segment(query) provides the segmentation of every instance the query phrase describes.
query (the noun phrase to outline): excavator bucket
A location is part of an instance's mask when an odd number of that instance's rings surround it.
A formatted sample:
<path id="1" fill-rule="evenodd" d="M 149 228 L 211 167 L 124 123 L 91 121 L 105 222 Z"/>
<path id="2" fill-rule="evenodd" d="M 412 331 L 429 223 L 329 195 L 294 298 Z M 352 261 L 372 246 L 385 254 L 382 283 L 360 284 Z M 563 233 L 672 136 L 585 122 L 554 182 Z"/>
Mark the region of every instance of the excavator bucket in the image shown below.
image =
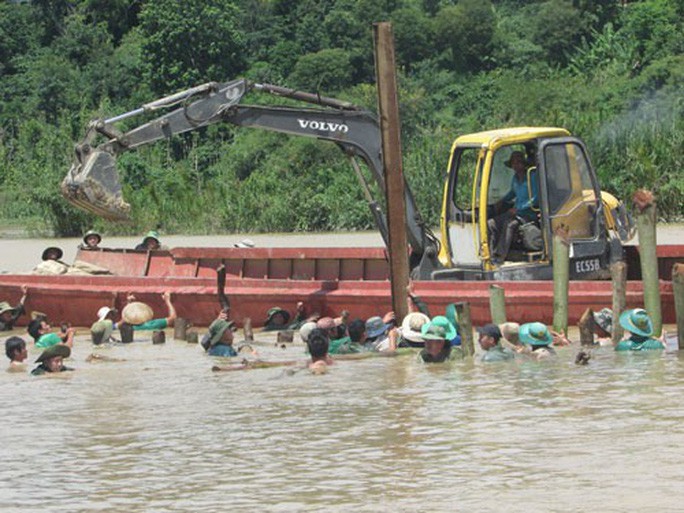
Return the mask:
<path id="1" fill-rule="evenodd" d="M 79 154 L 61 185 L 61 193 L 69 202 L 82 209 L 109 220 L 121 221 L 130 220 L 130 205 L 123 200 L 122 193 L 114 156 L 108 152 L 100 150 L 96 150 L 83 155 Z"/>

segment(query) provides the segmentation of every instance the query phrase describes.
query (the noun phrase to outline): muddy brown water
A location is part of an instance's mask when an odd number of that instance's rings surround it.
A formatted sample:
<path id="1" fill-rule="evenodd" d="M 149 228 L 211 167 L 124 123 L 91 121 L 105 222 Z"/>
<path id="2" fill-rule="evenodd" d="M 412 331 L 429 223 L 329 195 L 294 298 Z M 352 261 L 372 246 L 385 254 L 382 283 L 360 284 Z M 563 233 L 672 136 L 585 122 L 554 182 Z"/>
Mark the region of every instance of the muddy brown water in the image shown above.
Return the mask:
<path id="1" fill-rule="evenodd" d="M 483 364 L 476 358 L 428 367 L 412 356 L 339 362 L 323 376 L 274 368 L 224 373 L 210 372 L 217 360 L 206 356 L 199 346 L 175 340 L 168 329 L 166 344 L 152 345 L 151 334 L 137 334 L 134 344 L 94 348 L 84 333 L 78 334 L 70 365 L 76 371 L 46 378 L 0 372 L 0 437 L 0 512 L 172 511 L 187 512 L 255 511 L 404 512 L 682 512 L 684 430 L 684 360 L 674 349 L 650 354 L 617 354 L 608 348 L 596 349 L 588 366 L 575 366 L 576 345 L 560 349 L 556 361 Z M 274 347 L 275 335 L 257 333 L 261 358 L 272 361 L 304 359 L 302 344 Z M 126 361 L 86 361 L 91 352 Z M 29 360 L 34 361 L 40 352 L 31 346 Z"/>

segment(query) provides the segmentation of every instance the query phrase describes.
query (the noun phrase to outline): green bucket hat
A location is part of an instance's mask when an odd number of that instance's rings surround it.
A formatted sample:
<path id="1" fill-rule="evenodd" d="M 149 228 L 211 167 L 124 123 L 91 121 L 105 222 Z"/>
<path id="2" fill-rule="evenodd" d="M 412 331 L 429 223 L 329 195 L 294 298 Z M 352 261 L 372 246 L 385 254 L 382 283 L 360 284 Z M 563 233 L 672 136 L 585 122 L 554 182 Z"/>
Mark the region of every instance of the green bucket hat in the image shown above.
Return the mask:
<path id="1" fill-rule="evenodd" d="M 643 309 L 637 308 L 638 309 L 627 310 L 620 315 L 619 321 L 621 326 L 626 330 L 636 335 L 644 337 L 650 337 L 653 333 L 653 324 L 647 312 Z"/>
<path id="2" fill-rule="evenodd" d="M 226 330 L 234 328 L 234 322 L 221 319 L 216 319 L 209 327 L 209 332 L 210 336 L 209 345 L 212 347 L 216 345 L 220 341 L 224 334 Z"/>
<path id="3" fill-rule="evenodd" d="M 60 356 L 64 358 L 69 357 L 71 353 L 71 349 L 67 346 L 63 344 L 56 344 L 44 350 L 41 354 L 35 361 L 37 363 L 41 363 L 47 360 L 56 356 Z"/>
<path id="4" fill-rule="evenodd" d="M 459 329 L 458 314 L 456 309 L 456 305 L 453 303 L 447 306 L 445 316 L 458 332 Z"/>
<path id="5" fill-rule="evenodd" d="M 152 230 L 148 232 L 147 233 L 143 239 L 143 243 L 145 243 L 149 238 L 156 240 L 159 244 L 160 242 L 159 235 L 157 231 Z"/>
<path id="6" fill-rule="evenodd" d="M 546 325 L 539 322 L 534 322 L 521 325 L 519 331 L 519 337 L 522 343 L 532 345 L 551 345 L 553 338 Z"/>
<path id="7" fill-rule="evenodd" d="M 98 240 L 98 244 L 100 243 L 102 239 L 101 234 L 94 230 L 89 230 L 84 234 L 83 239 L 83 243 L 86 244 L 86 239 L 91 236 L 96 236 Z"/>
<path id="8" fill-rule="evenodd" d="M 450 321 L 444 316 L 436 316 L 429 322 L 424 324 L 421 329 L 421 332 L 424 338 L 428 340 L 443 340 L 452 341 L 456 336 L 456 330 Z"/>

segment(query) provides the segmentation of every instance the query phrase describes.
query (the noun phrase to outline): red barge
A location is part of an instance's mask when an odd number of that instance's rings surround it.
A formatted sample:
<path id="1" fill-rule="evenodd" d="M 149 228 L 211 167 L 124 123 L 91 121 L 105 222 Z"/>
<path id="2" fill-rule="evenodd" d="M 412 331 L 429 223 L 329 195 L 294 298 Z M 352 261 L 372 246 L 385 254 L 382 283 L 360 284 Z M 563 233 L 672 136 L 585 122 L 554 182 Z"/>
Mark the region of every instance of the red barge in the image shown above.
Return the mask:
<path id="1" fill-rule="evenodd" d="M 245 317 L 251 318 L 255 326 L 261 325 L 269 308 L 277 306 L 293 311 L 297 301 L 304 301 L 311 312 L 334 316 L 347 309 L 353 317 L 367 317 L 383 313 L 391 308 L 388 256 L 384 248 L 199 248 L 179 247 L 166 251 L 140 251 L 121 249 L 80 250 L 76 259 L 110 269 L 112 276 L 32 275 L 0 275 L 0 298 L 14 302 L 18 300 L 22 283 L 30 286 L 27 309 L 45 312 L 54 321 L 68 321 L 77 326 L 88 326 L 95 320 L 97 310 L 104 305 L 122 306 L 129 291 L 161 313 L 165 312 L 160 294 L 167 290 L 172 292 L 178 315 L 199 326 L 207 326 L 220 311 L 216 293 L 216 268 L 223 263 L 227 268 L 226 292 L 231 301 L 232 317 L 240 324 Z M 505 289 L 508 318 L 519 322 L 540 321 L 550 323 L 553 315 L 553 281 L 415 281 L 415 290 L 427 303 L 433 313 L 443 312 L 447 304 L 459 301 L 469 302 L 474 325 L 489 321 L 489 285 L 496 283 Z M 570 285 L 569 321 L 574 324 L 587 307 L 598 309 L 612 303 L 611 281 L 572 281 Z M 658 246 L 663 322 L 675 323 L 674 303 L 671 280 L 672 264 L 684 261 L 684 245 Z M 627 305 L 634 308 L 643 304 L 637 247 L 626 246 L 628 268 Z"/>

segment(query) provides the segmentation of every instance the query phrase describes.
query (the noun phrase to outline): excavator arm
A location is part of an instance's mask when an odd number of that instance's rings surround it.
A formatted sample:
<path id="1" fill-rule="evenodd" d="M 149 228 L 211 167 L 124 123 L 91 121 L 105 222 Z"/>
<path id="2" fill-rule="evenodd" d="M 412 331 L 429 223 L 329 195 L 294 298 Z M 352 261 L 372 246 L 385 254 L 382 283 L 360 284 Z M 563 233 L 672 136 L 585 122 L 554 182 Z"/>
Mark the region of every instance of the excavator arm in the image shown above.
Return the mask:
<path id="1" fill-rule="evenodd" d="M 76 206 L 112 220 L 126 220 L 129 216 L 130 206 L 124 201 L 115 160 L 119 154 L 153 142 L 219 122 L 226 122 L 243 127 L 251 127 L 334 142 L 351 160 L 363 188 L 376 224 L 386 244 L 388 240 L 386 220 L 381 208 L 373 198 L 356 162 L 357 156 L 365 162 L 379 188 L 384 191 L 384 181 L 380 129 L 375 115 L 343 101 L 266 84 L 257 84 L 241 79 L 225 83 L 208 83 L 152 102 L 130 112 L 107 119 L 92 120 L 82 142 L 76 146 L 74 162 L 62 184 L 62 194 Z M 432 261 L 437 252 L 435 237 L 424 226 L 410 190 L 406 184 L 407 229 L 408 239 L 412 249 L 412 260 L 416 265 L 426 253 Z M 316 105 L 316 108 L 240 105 L 242 98 L 250 91 L 263 92 Z M 115 124 L 141 114 L 169 108 L 173 110 L 124 133 L 117 130 Z M 93 143 L 100 135 L 106 140 L 95 147 Z"/>

